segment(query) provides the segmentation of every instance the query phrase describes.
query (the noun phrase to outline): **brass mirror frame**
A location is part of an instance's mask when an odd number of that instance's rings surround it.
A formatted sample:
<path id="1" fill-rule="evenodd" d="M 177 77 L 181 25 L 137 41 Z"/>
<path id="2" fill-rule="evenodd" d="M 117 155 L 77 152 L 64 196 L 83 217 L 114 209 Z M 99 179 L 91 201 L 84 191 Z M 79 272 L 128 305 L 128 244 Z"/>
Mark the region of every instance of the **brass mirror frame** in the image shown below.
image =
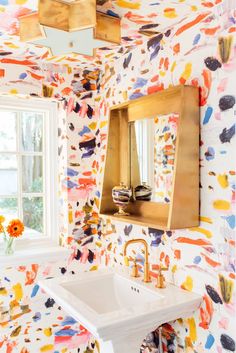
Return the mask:
<path id="1" fill-rule="evenodd" d="M 163 230 L 171 230 L 184 228 L 195 227 L 199 225 L 199 117 L 200 113 L 199 104 L 199 89 L 195 87 L 180 85 L 115 106 L 111 107 L 108 130 L 108 134 L 107 149 L 104 174 L 100 207 L 100 215 L 118 220 L 150 227 Z M 166 115 L 170 113 L 175 113 L 179 115 L 176 142 L 176 147 L 173 177 L 173 188 L 170 203 L 139 201 L 131 202 L 127 209 L 131 216 L 113 216 L 117 209 L 113 202 L 111 192 L 113 187 L 123 182 L 128 186 L 130 181 L 130 161 L 129 138 L 129 123 L 138 120 L 146 118 L 152 118 L 159 115 Z"/>

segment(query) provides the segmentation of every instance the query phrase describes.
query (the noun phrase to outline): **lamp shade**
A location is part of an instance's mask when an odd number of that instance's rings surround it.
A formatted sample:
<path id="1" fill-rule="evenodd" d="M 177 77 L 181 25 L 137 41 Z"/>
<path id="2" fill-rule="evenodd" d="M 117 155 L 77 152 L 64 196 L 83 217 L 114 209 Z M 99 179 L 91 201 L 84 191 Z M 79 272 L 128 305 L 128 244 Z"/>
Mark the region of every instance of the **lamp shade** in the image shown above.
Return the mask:
<path id="1" fill-rule="evenodd" d="M 96 0 L 39 0 L 38 8 L 39 18 L 39 23 L 45 26 L 70 32 L 88 28 L 95 27 L 96 25 Z"/>
<path id="2" fill-rule="evenodd" d="M 121 29 L 120 18 L 105 15 L 96 11 L 96 0 L 39 0 L 39 7 L 38 12 L 34 12 L 24 15 L 19 18 L 19 34 L 21 42 L 26 42 L 47 48 L 51 56 L 78 54 L 89 56 L 94 56 L 97 48 L 107 48 L 107 42 L 116 44 L 120 44 L 121 40 Z"/>

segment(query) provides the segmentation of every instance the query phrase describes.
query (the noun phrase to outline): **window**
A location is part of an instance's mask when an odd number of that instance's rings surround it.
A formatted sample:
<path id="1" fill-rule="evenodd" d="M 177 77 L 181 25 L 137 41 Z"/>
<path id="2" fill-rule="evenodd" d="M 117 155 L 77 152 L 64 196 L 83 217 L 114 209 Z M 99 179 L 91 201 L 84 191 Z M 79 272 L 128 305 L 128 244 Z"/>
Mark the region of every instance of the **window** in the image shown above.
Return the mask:
<path id="1" fill-rule="evenodd" d="M 56 198 L 57 192 L 56 188 L 57 184 L 57 146 L 56 141 L 57 137 L 56 108 L 57 104 L 54 102 L 21 99 L 7 99 L 2 97 L 0 100 L 0 214 L 3 214 L 7 220 L 17 217 L 24 221 L 25 227 L 24 237 L 27 241 L 48 240 L 55 235 L 57 227 L 57 212 L 56 207 L 57 203 Z"/>

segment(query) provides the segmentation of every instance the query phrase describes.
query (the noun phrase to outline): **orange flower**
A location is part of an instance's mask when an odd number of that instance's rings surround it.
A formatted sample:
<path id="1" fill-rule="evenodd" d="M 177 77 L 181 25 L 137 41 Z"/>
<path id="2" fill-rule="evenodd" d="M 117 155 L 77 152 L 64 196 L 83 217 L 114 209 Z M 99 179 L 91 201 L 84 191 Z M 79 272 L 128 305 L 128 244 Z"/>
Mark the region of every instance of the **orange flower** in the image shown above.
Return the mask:
<path id="1" fill-rule="evenodd" d="M 4 233 L 4 228 L 2 224 L 0 222 L 0 234 L 3 233 Z"/>
<path id="2" fill-rule="evenodd" d="M 17 219 L 15 220 L 13 219 L 9 224 L 7 228 L 7 231 L 10 237 L 17 237 L 21 236 L 24 230 L 24 225 L 21 221 Z"/>

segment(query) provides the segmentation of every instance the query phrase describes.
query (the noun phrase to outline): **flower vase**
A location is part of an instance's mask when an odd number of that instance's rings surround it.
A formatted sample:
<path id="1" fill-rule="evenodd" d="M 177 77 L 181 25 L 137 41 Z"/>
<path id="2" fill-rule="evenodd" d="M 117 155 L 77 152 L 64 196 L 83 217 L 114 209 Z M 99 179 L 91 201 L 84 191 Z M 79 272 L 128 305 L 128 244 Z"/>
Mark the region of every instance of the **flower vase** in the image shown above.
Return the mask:
<path id="1" fill-rule="evenodd" d="M 14 254 L 15 248 L 15 238 L 13 237 L 6 237 L 4 240 L 4 251 L 5 255 L 10 255 Z"/>

